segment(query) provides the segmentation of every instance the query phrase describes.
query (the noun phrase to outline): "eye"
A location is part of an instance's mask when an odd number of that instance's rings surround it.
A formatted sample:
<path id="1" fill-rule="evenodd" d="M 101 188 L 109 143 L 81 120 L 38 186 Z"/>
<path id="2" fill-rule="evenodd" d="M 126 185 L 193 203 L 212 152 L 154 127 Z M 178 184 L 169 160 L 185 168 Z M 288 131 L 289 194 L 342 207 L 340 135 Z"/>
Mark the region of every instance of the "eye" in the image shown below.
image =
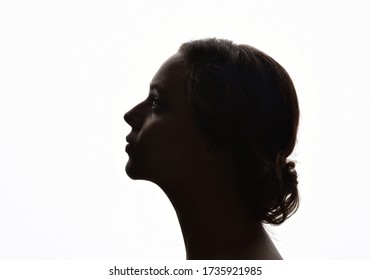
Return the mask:
<path id="1" fill-rule="evenodd" d="M 153 98 L 152 105 L 152 109 L 156 111 L 160 110 L 161 108 L 161 103 L 159 97 L 155 96 Z"/>

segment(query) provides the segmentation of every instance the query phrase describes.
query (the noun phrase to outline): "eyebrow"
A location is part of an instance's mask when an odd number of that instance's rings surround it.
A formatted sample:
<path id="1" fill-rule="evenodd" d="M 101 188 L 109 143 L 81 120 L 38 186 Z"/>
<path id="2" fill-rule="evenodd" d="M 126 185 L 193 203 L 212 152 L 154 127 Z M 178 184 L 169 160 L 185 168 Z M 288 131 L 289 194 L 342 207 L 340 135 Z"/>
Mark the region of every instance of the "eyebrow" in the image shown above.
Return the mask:
<path id="1" fill-rule="evenodd" d="M 160 85 L 153 83 L 155 84 L 150 84 L 150 90 L 156 89 L 155 90 L 159 91 L 159 93 L 163 93 L 166 94 L 166 92 Z"/>

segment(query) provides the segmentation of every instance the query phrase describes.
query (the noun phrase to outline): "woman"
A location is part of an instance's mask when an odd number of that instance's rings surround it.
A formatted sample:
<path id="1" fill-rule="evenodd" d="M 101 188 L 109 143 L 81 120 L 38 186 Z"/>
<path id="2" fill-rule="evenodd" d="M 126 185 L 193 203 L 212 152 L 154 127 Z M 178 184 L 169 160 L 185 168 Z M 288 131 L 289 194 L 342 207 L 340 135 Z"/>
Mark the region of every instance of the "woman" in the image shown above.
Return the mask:
<path id="1" fill-rule="evenodd" d="M 147 98 L 124 115 L 124 119 L 133 129 L 128 136 L 126 150 L 129 156 L 125 170 L 130 178 L 147 180 L 155 183 L 165 192 L 175 209 L 180 223 L 186 249 L 187 259 L 282 259 L 263 227 L 263 223 L 280 224 L 296 211 L 298 204 L 297 177 L 293 162 L 286 160 L 295 146 L 299 115 L 298 101 L 292 81 L 286 71 L 273 59 L 255 48 L 245 45 L 237 45 L 228 40 L 205 39 L 186 43 L 162 65 L 151 81 L 149 94 Z"/>

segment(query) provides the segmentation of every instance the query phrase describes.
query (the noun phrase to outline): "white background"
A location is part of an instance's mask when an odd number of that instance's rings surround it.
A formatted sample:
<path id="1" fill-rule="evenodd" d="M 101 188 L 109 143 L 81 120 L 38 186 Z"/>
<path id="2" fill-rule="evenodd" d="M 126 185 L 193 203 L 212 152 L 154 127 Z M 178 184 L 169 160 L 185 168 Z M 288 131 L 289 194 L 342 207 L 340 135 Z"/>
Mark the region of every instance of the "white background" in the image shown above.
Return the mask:
<path id="1" fill-rule="evenodd" d="M 368 176 L 370 102 L 369 69 L 370 57 L 368 4 L 364 1 L 194 1 L 81 1 L 0 1 L 0 259 L 185 259 L 185 252 L 181 233 L 174 210 L 164 193 L 154 184 L 141 181 L 131 181 L 124 172 L 127 156 L 124 151 L 125 137 L 131 129 L 122 119 L 124 113 L 146 97 L 151 79 L 163 61 L 176 52 L 180 44 L 188 40 L 209 37 L 225 38 L 257 47 L 271 56 L 286 68 L 295 83 L 301 107 L 301 119 L 298 143 L 292 159 L 296 160 L 300 183 L 301 203 L 299 211 L 282 226 L 268 228 L 284 259 L 370 259 L 369 181 Z"/>

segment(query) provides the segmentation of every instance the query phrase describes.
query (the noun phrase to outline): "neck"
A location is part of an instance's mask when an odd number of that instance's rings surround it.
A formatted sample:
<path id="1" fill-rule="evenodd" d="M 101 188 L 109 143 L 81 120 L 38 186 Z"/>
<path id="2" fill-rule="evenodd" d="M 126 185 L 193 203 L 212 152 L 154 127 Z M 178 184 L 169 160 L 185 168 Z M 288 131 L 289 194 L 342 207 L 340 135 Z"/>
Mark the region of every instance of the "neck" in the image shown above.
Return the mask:
<path id="1" fill-rule="evenodd" d="M 165 186 L 161 186 L 171 201 L 177 213 L 183 236 L 186 249 L 187 259 L 280 259 L 281 257 L 263 228 L 260 222 L 256 221 L 249 213 L 246 201 L 237 190 L 242 187 L 246 188 L 248 187 L 235 180 L 236 176 L 227 170 L 203 170 L 191 176 L 187 176 L 178 182 Z M 196 178 L 196 180 L 191 180 L 191 178 Z"/>

